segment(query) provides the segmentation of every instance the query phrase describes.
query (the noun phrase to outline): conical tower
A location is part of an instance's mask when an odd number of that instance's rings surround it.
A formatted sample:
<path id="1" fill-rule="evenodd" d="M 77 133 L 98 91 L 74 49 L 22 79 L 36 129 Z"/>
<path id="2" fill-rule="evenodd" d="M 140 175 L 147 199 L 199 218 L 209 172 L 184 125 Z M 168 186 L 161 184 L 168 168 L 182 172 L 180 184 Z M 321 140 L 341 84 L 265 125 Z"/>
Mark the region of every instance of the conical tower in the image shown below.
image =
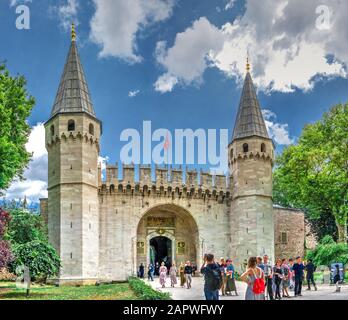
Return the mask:
<path id="1" fill-rule="evenodd" d="M 232 187 L 233 200 L 231 206 L 231 233 L 232 237 L 231 248 L 231 254 L 236 257 L 238 265 L 243 266 L 248 258 L 252 256 L 268 255 L 272 260 L 274 256 L 274 233 L 272 187 L 272 171 L 274 152 L 273 142 L 269 137 L 250 72 L 249 59 L 247 65 L 247 70 L 238 112 L 231 142 L 229 146 L 229 167 L 233 182 Z"/>
<path id="2" fill-rule="evenodd" d="M 76 34 L 74 24 L 72 28 L 70 48 L 50 118 L 45 125 L 46 131 L 46 146 L 48 153 L 48 218 L 49 240 L 59 253 L 62 263 L 59 279 L 60 283 L 84 283 L 95 282 L 98 276 L 99 230 L 98 174 L 99 143 L 101 134 L 101 123 L 96 117 L 76 44 Z"/>

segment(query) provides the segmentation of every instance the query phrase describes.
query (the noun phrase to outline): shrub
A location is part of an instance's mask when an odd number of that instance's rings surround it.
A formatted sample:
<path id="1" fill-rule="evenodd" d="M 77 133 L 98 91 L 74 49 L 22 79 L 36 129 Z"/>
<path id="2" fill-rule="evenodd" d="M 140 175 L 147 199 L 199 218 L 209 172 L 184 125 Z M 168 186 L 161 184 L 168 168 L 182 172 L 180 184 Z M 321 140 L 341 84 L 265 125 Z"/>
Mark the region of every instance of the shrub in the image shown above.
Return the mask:
<path id="1" fill-rule="evenodd" d="M 16 280 L 16 275 L 13 275 L 15 274 L 9 272 L 6 268 L 2 268 L 4 269 L 0 269 L 0 281 L 12 281 Z"/>
<path id="2" fill-rule="evenodd" d="M 7 267 L 7 266 L 12 260 L 11 247 L 9 242 L 2 239 L 7 229 L 9 221 L 10 221 L 10 217 L 8 213 L 0 208 L 0 269 Z"/>
<path id="3" fill-rule="evenodd" d="M 15 273 L 19 270 L 24 266 L 28 267 L 30 271 L 30 274 L 33 279 L 41 278 L 45 278 L 57 275 L 59 271 L 60 265 L 60 260 L 54 248 L 50 245 L 44 242 L 36 240 L 36 241 L 29 242 L 24 244 L 17 244 L 13 246 L 14 261 L 10 265 L 10 271 Z"/>
<path id="4" fill-rule="evenodd" d="M 170 297 L 169 293 L 165 293 L 159 292 L 153 289 L 138 278 L 130 277 L 129 280 L 130 287 L 141 300 L 171 300 Z"/>
<path id="5" fill-rule="evenodd" d="M 325 236 L 314 250 L 308 252 L 306 259 L 312 259 L 314 264 L 318 266 L 323 265 L 329 266 L 333 263 L 338 262 L 345 264 L 348 264 L 348 245 L 344 243 L 336 243 L 331 236 Z"/>

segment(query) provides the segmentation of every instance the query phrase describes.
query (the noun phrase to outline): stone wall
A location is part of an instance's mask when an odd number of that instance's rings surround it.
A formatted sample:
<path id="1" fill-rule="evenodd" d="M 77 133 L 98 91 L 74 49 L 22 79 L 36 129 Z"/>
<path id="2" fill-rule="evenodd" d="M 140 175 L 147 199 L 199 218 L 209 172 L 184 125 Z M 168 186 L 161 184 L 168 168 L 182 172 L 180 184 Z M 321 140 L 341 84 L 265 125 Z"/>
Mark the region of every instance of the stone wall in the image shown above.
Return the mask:
<path id="1" fill-rule="evenodd" d="M 296 258 L 297 255 L 303 257 L 305 253 L 305 248 L 306 230 L 304 213 L 300 210 L 284 208 L 275 206 L 274 209 L 275 231 L 275 258 Z"/>

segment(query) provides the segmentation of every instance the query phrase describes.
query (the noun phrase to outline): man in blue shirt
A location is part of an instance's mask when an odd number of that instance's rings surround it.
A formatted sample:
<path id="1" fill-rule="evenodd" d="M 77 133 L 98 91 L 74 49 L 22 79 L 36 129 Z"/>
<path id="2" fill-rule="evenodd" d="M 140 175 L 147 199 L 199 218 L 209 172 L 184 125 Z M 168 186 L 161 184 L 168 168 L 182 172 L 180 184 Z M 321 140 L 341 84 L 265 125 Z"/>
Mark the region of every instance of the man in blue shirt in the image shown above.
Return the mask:
<path id="1" fill-rule="evenodd" d="M 296 263 L 293 265 L 293 269 L 295 280 L 295 297 L 298 296 L 302 296 L 301 291 L 302 293 L 302 282 L 303 282 L 305 266 L 303 265 L 301 257 L 297 257 L 296 259 Z"/>

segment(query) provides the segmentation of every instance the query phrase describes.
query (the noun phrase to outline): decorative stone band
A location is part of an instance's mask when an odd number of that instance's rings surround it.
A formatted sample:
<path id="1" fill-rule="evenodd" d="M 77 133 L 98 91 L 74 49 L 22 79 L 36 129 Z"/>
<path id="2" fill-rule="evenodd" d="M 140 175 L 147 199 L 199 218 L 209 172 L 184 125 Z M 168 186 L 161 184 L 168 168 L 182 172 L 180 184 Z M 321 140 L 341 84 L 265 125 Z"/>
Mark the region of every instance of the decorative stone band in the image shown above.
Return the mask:
<path id="1" fill-rule="evenodd" d="M 247 153 L 240 154 L 242 153 L 240 153 L 233 157 L 230 161 L 235 162 L 238 160 L 243 159 L 253 159 L 251 158 L 259 159 L 267 161 L 271 161 L 272 165 L 274 160 L 271 155 L 267 153 L 263 153 L 257 152 L 258 153 L 249 152 Z"/>
<path id="2" fill-rule="evenodd" d="M 97 148 L 99 154 L 100 148 L 99 140 L 91 135 L 87 133 L 83 133 L 79 132 L 75 133 L 71 132 L 67 134 L 63 132 L 60 136 L 56 135 L 49 140 L 47 140 L 46 144 L 47 148 L 53 147 L 56 144 L 69 141 L 69 139 L 74 141 L 78 140 L 81 142 L 89 143 L 91 144 L 95 144 Z"/>
<path id="3" fill-rule="evenodd" d="M 79 182 L 70 182 L 62 183 L 58 183 L 49 187 L 47 190 L 51 190 L 57 187 L 65 185 L 74 185 L 72 186 L 80 185 L 84 185 L 94 188 L 98 190 L 98 186 L 97 188 L 95 185 L 85 182 L 77 181 Z"/>

